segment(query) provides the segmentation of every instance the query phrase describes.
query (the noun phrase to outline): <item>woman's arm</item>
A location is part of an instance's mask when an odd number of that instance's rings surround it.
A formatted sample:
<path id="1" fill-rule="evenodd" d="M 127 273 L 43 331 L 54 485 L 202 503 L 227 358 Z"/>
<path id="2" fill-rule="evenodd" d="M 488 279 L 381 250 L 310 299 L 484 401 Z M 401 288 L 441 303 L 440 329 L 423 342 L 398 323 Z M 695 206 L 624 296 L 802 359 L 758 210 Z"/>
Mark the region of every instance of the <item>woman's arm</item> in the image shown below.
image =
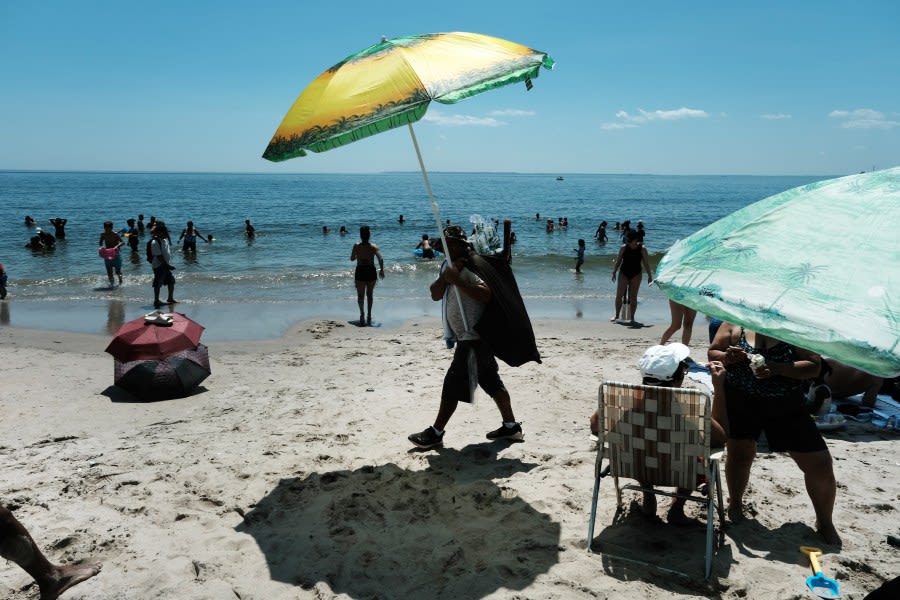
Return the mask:
<path id="1" fill-rule="evenodd" d="M 625 244 L 620 245 L 620 250 L 615 261 L 612 272 L 612 278 L 611 276 L 612 281 L 616 281 L 617 274 L 622 261 L 625 248 Z"/>
<path id="2" fill-rule="evenodd" d="M 723 364 L 719 361 L 711 361 L 709 364 L 713 387 L 713 399 L 712 412 L 711 416 L 713 421 L 717 422 L 722 429 L 722 432 L 726 438 L 729 430 L 727 414 L 727 401 L 725 389 L 726 370 Z M 712 437 L 715 438 L 719 437 L 714 430 Z M 724 445 L 724 439 L 720 441 Z"/>
<path id="3" fill-rule="evenodd" d="M 730 365 L 735 364 L 747 359 L 746 352 L 739 347 L 734 345 L 733 337 L 735 325 L 728 322 L 723 322 L 720 326 L 708 350 L 708 361 L 720 361 L 726 367 Z"/>
<path id="4" fill-rule="evenodd" d="M 648 253 L 645 246 L 641 245 L 642 262 L 645 270 L 646 270 L 648 278 L 648 284 L 652 283 L 653 277 L 652 271 L 650 267 Z"/>
<path id="5" fill-rule="evenodd" d="M 815 378 L 820 373 L 822 360 L 820 355 L 808 351 L 800 348 L 794 347 L 796 360 L 789 362 L 775 362 L 767 361 L 764 367 L 756 371 L 757 378 L 765 378 L 775 376 L 780 376 L 795 379 L 803 380 Z"/>
<path id="6" fill-rule="evenodd" d="M 356 261 L 358 256 L 358 248 L 359 244 L 358 243 L 353 246 L 350 257 L 351 262 L 352 261 Z"/>
<path id="7" fill-rule="evenodd" d="M 379 276 L 382 280 L 384 277 L 384 260 L 377 245 L 373 245 L 374 253 L 378 260 L 379 264 Z"/>

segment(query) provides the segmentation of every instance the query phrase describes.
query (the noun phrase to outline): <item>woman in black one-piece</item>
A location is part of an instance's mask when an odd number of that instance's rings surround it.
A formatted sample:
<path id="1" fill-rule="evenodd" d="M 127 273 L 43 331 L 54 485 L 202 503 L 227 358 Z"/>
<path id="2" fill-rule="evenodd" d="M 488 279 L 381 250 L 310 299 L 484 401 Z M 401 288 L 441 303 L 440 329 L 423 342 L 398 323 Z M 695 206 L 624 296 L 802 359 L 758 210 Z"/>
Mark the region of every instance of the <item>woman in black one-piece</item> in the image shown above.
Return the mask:
<path id="1" fill-rule="evenodd" d="M 360 242 L 354 245 L 349 260 L 357 262 L 354 276 L 358 297 L 358 305 L 360 314 L 359 325 L 372 324 L 372 317 L 373 291 L 379 276 L 384 279 L 384 262 L 378 246 L 370 242 L 370 228 L 364 224 L 360 229 Z M 364 295 L 367 300 L 367 315 L 364 311 Z M 376 271 L 374 263 L 376 257 L 379 263 L 379 270 Z"/>

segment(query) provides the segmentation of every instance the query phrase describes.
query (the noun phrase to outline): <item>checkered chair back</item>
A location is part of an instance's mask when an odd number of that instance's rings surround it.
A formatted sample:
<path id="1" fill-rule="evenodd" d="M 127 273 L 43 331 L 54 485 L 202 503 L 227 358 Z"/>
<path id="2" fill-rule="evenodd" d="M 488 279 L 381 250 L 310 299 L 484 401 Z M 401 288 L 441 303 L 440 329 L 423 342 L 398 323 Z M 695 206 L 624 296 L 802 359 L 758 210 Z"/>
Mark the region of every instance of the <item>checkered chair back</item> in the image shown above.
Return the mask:
<path id="1" fill-rule="evenodd" d="M 637 385 L 615 382 L 603 382 L 600 388 L 601 433 L 608 445 L 611 473 L 616 479 L 623 478 L 634 479 L 645 485 L 666 486 L 690 489 L 696 488 L 698 475 L 704 474 L 704 466 L 709 464 L 709 449 L 711 400 L 709 395 L 701 390 Z"/>

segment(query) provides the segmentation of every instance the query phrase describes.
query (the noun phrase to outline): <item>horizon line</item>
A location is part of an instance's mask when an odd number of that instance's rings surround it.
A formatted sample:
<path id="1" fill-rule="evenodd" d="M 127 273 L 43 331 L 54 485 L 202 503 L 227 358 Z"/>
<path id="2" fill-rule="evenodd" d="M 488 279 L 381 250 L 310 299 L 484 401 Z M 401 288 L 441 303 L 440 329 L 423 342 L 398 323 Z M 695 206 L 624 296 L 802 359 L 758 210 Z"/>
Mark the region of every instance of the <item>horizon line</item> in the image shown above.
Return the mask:
<path id="1" fill-rule="evenodd" d="M 421 174 L 416 170 L 400 170 L 347 172 L 343 171 L 331 172 L 286 172 L 278 173 L 258 171 L 213 171 L 137 170 L 71 169 L 32 169 L 0 168 L 0 173 L 58 173 L 81 174 L 129 174 L 226 175 L 272 175 L 276 176 L 299 175 L 342 175 L 357 176 L 395 174 Z M 428 174 L 486 174 L 538 176 L 556 177 L 561 176 L 640 176 L 663 177 L 812 177 L 833 178 L 864 173 L 868 171 L 848 173 L 842 175 L 802 173 L 796 174 L 725 173 L 694 173 L 610 172 L 533 172 L 511 171 L 448 171 L 432 170 Z"/>

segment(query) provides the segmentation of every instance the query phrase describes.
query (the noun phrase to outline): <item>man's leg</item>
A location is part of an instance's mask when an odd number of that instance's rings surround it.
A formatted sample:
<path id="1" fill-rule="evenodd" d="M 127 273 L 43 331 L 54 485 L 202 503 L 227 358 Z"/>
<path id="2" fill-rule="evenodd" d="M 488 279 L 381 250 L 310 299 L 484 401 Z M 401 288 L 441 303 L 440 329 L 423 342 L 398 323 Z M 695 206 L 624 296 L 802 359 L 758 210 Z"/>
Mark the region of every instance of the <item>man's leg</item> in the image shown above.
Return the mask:
<path id="1" fill-rule="evenodd" d="M 99 564 L 70 565 L 62 566 L 53 565 L 41 552 L 25 528 L 7 508 L 0 506 L 0 556 L 17 564 L 31 575 L 40 588 L 41 600 L 53 600 L 69 588 L 99 573 L 101 568 Z"/>
<path id="2" fill-rule="evenodd" d="M 828 450 L 812 452 L 790 452 L 789 454 L 803 471 L 807 491 L 813 505 L 816 516 L 816 528 L 829 544 L 841 544 L 841 539 L 833 523 L 832 517 L 836 494 L 836 483 L 831 456 Z"/>
<path id="3" fill-rule="evenodd" d="M 498 408 L 504 422 L 515 422 L 515 417 L 511 405 L 511 399 L 507 389 L 501 389 L 492 397 Z"/>
<path id="4" fill-rule="evenodd" d="M 434 422 L 433 427 L 438 431 L 443 431 L 458 406 L 458 400 L 441 399 L 439 410 Z"/>

